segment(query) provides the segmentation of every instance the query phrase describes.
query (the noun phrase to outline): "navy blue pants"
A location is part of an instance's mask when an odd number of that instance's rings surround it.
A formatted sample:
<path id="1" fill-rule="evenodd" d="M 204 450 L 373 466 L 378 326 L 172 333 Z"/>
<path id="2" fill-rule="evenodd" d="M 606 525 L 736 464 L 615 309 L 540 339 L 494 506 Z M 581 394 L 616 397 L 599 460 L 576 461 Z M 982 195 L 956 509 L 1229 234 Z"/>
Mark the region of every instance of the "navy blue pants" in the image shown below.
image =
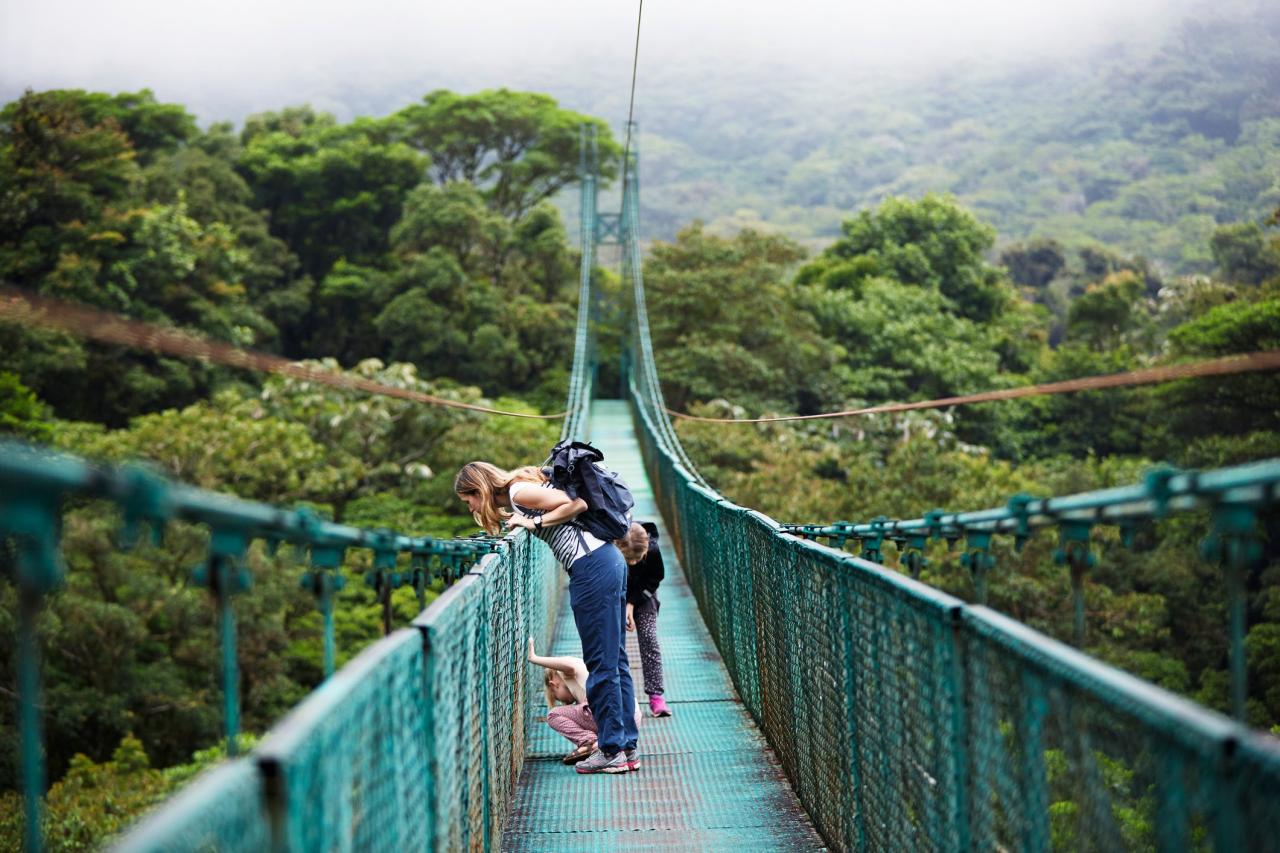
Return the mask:
<path id="1" fill-rule="evenodd" d="M 611 542 L 573 562 L 569 586 L 570 603 L 583 651 L 583 658 L 589 674 L 586 686 L 588 703 L 598 727 L 598 747 L 607 755 L 612 755 L 623 749 L 635 749 L 638 733 L 635 717 L 635 694 L 625 647 L 625 598 L 626 566 L 621 554 Z"/>

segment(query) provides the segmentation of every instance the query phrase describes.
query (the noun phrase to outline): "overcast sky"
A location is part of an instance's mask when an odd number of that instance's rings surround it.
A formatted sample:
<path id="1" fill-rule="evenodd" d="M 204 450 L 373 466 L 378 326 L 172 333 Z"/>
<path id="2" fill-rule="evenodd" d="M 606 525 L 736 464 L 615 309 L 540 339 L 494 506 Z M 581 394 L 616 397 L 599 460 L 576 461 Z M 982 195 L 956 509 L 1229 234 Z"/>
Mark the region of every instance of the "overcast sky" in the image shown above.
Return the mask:
<path id="1" fill-rule="evenodd" d="M 628 84 L 637 4 L 615 0 L 450 0 L 224 0 L 214 3 L 179 0 L 0 0 L 0 99 L 10 100 L 26 88 L 74 87 L 111 92 L 151 88 L 161 100 L 187 104 L 202 120 L 239 119 L 248 113 L 306 101 L 344 115 L 350 102 L 395 106 L 440 85 L 468 91 L 492 85 L 550 89 L 581 74 L 585 86 L 625 89 Z M 727 70 L 764 65 L 798 71 L 868 64 L 898 69 L 969 59 L 1044 57 L 1090 44 L 1124 41 L 1170 20 L 1189 0 L 737 0 L 648 0 L 644 7 L 639 76 L 710 63 Z"/>

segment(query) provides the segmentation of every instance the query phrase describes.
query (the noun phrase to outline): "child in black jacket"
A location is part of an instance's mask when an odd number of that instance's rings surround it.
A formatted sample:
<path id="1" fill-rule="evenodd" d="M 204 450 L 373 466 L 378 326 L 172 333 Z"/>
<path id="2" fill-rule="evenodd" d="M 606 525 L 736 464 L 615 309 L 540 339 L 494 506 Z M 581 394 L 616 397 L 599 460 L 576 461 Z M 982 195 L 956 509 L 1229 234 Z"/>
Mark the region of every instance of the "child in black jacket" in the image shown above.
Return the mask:
<path id="1" fill-rule="evenodd" d="M 667 717 L 672 715 L 663 697 L 664 690 L 661 653 L 656 631 L 656 623 L 660 604 L 656 592 L 665 575 L 663 559 L 657 544 L 658 534 L 656 525 L 650 522 L 632 524 L 626 536 L 615 543 L 629 566 L 626 599 L 626 622 L 628 631 L 636 631 L 640 651 L 645 693 L 649 695 L 650 712 L 656 717 Z"/>

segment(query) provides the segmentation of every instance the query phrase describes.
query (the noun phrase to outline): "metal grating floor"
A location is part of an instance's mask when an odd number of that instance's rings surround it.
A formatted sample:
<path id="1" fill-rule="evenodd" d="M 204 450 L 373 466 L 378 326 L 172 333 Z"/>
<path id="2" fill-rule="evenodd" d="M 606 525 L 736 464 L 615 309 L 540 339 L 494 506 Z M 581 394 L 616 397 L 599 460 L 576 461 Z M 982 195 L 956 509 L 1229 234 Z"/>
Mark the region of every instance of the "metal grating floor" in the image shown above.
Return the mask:
<path id="1" fill-rule="evenodd" d="M 641 770 L 618 776 L 581 776 L 558 761 L 571 745 L 545 725 L 536 724 L 503 839 L 504 851 L 756 850 L 821 850 L 823 845 L 786 781 L 770 748 L 739 701 L 694 601 L 653 500 L 625 401 L 605 400 L 592 404 L 590 438 L 604 453 L 608 465 L 621 473 L 636 494 L 636 518 L 658 523 L 667 576 L 658 594 L 662 604 L 658 623 L 666 678 L 665 694 L 674 716 L 657 720 L 646 713 L 640 729 Z M 561 607 L 551 654 L 582 654 L 565 595 Z M 643 686 L 635 634 L 628 634 L 628 650 L 638 691 Z"/>

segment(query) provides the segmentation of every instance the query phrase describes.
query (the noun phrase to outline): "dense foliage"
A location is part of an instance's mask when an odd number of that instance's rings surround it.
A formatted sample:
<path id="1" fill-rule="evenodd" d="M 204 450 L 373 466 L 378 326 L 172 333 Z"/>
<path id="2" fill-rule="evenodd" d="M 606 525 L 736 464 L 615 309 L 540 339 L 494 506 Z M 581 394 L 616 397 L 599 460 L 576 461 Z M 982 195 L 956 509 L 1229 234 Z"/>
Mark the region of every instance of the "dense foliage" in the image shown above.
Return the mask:
<path id="1" fill-rule="evenodd" d="M 365 358 L 412 359 L 425 375 L 479 384 L 486 393 L 527 392 L 555 406 L 569 358 L 576 268 L 559 217 L 547 200 L 577 172 L 579 124 L 597 123 L 604 169 L 611 174 L 620 151 L 603 123 L 566 110 L 544 95 L 500 90 L 465 96 L 439 91 L 393 115 L 343 124 L 303 106 L 251 117 L 237 136 L 227 124 L 201 131 L 183 107 L 157 103 L 149 92 L 112 96 L 76 91 L 29 92 L 0 111 L 0 282 L 158 322 L 177 324 L 225 340 L 294 357 L 330 357 L 348 365 Z M 9 370 L 61 417 L 123 425 L 135 414 L 196 402 L 231 377 L 205 364 L 82 344 L 68 336 L 4 326 L 0 340 Z"/>
<path id="2" fill-rule="evenodd" d="M 453 496 L 451 473 L 472 457 L 489 458 L 508 466 L 539 458 L 557 437 L 555 424 L 497 419 L 383 397 L 362 398 L 290 380 L 270 379 L 260 391 L 230 388 L 205 402 L 135 418 L 127 428 L 110 430 L 96 424 L 57 422 L 51 426 L 55 445 L 107 461 L 145 457 L 185 483 L 287 506 L 304 502 L 346 523 L 449 536 L 476 530 Z M 208 544 L 205 530 L 173 524 L 161 545 L 121 552 L 114 541 L 119 519 L 93 502 L 69 508 L 64 519 L 63 548 L 69 566 L 65 587 L 50 598 L 43 620 L 47 748 L 52 778 L 59 778 L 79 752 L 103 761 L 126 734 L 133 733 L 159 767 L 184 761 L 195 746 L 216 743 L 221 727 L 216 618 L 208 593 L 186 582 Z M 248 731 L 262 731 L 315 685 L 322 674 L 321 620 L 314 598 L 297 583 L 305 561 L 287 549 L 274 558 L 255 545 L 248 562 L 253 587 L 237 600 L 243 724 Z M 381 634 L 381 611 L 373 592 L 358 579 L 369 555 L 354 551 L 347 566 L 356 575 L 341 593 L 335 615 L 339 661 L 344 661 Z M 366 361 L 356 367 L 358 374 L 381 382 L 466 401 L 481 400 L 476 389 L 446 387 L 420 380 L 413 366 Z M 17 734 L 12 703 L 4 703 L 0 770 L 12 786 Z M 0 586 L 0 636 L 6 649 L 15 647 L 16 609 L 12 586 Z M 399 620 L 411 618 L 419 609 L 411 590 L 399 589 L 393 599 Z M 13 683 L 13 659 L 0 660 L 0 683 Z M 529 410 L 515 399 L 499 399 L 502 406 Z"/>
<path id="3" fill-rule="evenodd" d="M 641 222 L 649 235 L 669 240 L 696 214 L 714 234 L 728 235 L 744 227 L 781 231 L 815 248 L 828 243 L 850 212 L 876 206 L 885 198 L 947 191 L 996 228 L 1002 241 L 1052 237 L 1071 247 L 1109 245 L 1127 255 L 1144 255 L 1170 273 L 1207 272 L 1215 265 L 1209 240 L 1216 223 L 1255 221 L 1280 204 L 1280 185 L 1274 165 L 1280 153 L 1280 7 L 1266 0 L 1198 3 L 1188 19 L 1167 30 L 1153 18 L 1142 42 L 1113 41 L 1015 66 L 977 61 L 924 71 L 928 59 L 905 56 L 891 72 L 850 67 L 844 74 L 779 73 L 767 63 L 730 66 L 689 63 L 645 68 L 641 145 L 645 182 Z M 586 93 L 581 104 L 587 111 L 604 111 L 614 93 Z"/>
<path id="4" fill-rule="evenodd" d="M 157 103 L 148 92 L 113 96 L 75 91 L 31 92 L 0 110 L 0 282 L 313 362 L 315 366 L 442 397 L 530 412 L 563 407 L 576 307 L 577 262 L 549 196 L 577 173 L 580 117 L 541 95 L 502 90 L 465 96 L 439 91 L 396 115 L 345 124 L 303 106 L 252 117 L 238 134 L 227 124 L 200 130 L 183 107 Z M 171 359 L 0 323 L 0 430 L 106 461 L 145 458 L 183 482 L 277 505 L 308 505 L 336 521 L 448 537 L 476 530 L 451 491 L 452 472 L 473 457 L 511 466 L 541 459 L 558 435 L 558 423 L 501 419 Z M 105 504 L 76 502 L 66 508 L 61 542 L 68 566 L 65 586 L 49 597 L 41 623 L 51 840 L 62 849 L 80 849 L 116 830 L 191 774 L 172 769 L 222 736 L 216 617 L 208 594 L 188 581 L 207 548 L 207 530 L 174 523 L 160 544 L 122 552 L 115 542 L 120 520 Z M 274 557 L 255 545 L 247 560 L 253 588 L 236 599 L 243 727 L 262 732 L 318 682 L 322 673 L 321 615 L 298 581 L 306 561 L 288 548 Z M 360 577 L 368 556 L 353 551 L 335 613 L 339 664 L 382 634 L 381 607 Z M 0 704 L 0 788 L 16 786 L 16 708 Z M 15 648 L 16 592 L 0 584 L 0 646 Z M 401 623 L 419 610 L 411 589 L 392 596 Z M 602 125 L 598 134 L 607 171 L 613 171 L 618 148 Z M 453 149 L 474 151 L 482 164 L 444 169 Z M 14 683 L 14 659 L 0 659 L 0 684 Z"/>
<path id="5" fill-rule="evenodd" d="M 940 86 L 868 85 L 836 105 L 800 97 L 721 99 L 704 111 L 688 96 L 646 129 L 646 224 L 675 238 L 652 246 L 644 267 L 656 356 L 669 406 L 735 418 L 947 396 L 1280 347 L 1279 101 L 1274 86 L 1280 17 L 1260 5 L 1237 24 L 1190 24 L 1159 50 L 1087 58 L 1071 71 L 994 77 L 970 68 Z M 159 103 L 148 93 L 31 92 L 0 110 L 0 282 L 441 396 L 532 411 L 561 408 L 571 353 L 577 261 L 552 197 L 575 176 L 580 116 L 542 95 L 496 90 L 467 96 L 439 90 L 394 114 L 344 123 L 303 106 L 200 129 L 184 107 Z M 0 323 L 0 431 L 111 461 L 142 456 L 185 482 L 276 504 L 307 504 L 348 523 L 443 535 L 475 530 L 451 494 L 451 472 L 472 457 L 512 466 L 539 458 L 556 437 L 556 424 L 500 419 L 333 391 Z M 1133 482 L 1155 463 L 1209 467 L 1280 455 L 1280 387 L 1271 373 L 801 426 L 679 425 L 692 457 L 726 495 L 784 521 L 835 521 L 1001 505 L 1015 493 L 1058 494 Z M 220 734 L 216 629 L 208 595 L 186 581 L 207 546 L 205 531 L 175 524 L 161 544 L 117 550 L 117 521 L 103 505 L 68 506 L 62 538 L 70 572 L 42 619 L 52 840 L 68 850 L 95 843 L 213 759 Z M 1100 562 L 1087 578 L 1088 651 L 1218 709 L 1227 704 L 1225 605 L 1220 570 L 1197 556 L 1207 519 L 1191 515 L 1142 530 L 1130 551 L 1111 530 L 1095 537 Z M 254 588 L 237 600 L 245 729 L 261 732 L 320 679 L 320 614 L 298 582 L 298 555 L 253 549 L 248 561 Z M 1071 636 L 1070 584 L 1044 534 L 1019 553 L 999 544 L 991 603 L 1055 637 Z M 1249 720 L 1262 727 L 1280 724 L 1280 517 L 1264 517 L 1268 564 L 1249 578 Z M 381 633 L 374 593 L 357 580 L 345 587 L 336 613 L 340 662 Z M 616 278 L 601 270 L 601 353 L 617 352 L 624 308 Z M 923 579 L 970 598 L 972 579 L 938 542 Z M 15 785 L 13 704 L 0 704 L 0 789 Z M 14 645 L 14 589 L 0 584 L 0 646 Z M 606 177 L 615 173 L 619 147 L 598 121 Z M 1 836 L 12 837 L 11 796 L 0 803 Z M 400 620 L 418 608 L 411 591 L 394 597 Z M 13 683 L 13 660 L 0 660 L 0 685 Z M 738 227 L 768 221 L 793 235 Z"/>
<path id="6" fill-rule="evenodd" d="M 1001 267 L 988 261 L 993 233 L 948 197 L 926 196 L 919 200 L 891 199 L 846 221 L 842 238 L 798 270 L 799 248 L 784 238 L 745 231 L 730 240 L 687 228 L 672 245 L 655 245 L 646 278 L 658 365 L 669 400 L 701 414 L 736 417 L 858 402 L 926 399 L 1236 353 L 1280 348 L 1280 267 L 1233 263 L 1225 252 L 1214 276 L 1159 281 L 1139 262 L 1093 251 L 1081 259 L 1045 242 L 1010 248 Z M 1137 482 L 1156 463 L 1209 468 L 1280 455 L 1280 386 L 1272 374 L 1252 374 L 1126 390 L 1091 392 L 931 412 L 804 424 L 737 426 L 681 422 L 679 432 L 699 468 L 731 498 L 787 522 L 867 521 L 878 516 L 915 518 L 936 507 L 967 509 L 1002 506 L 1013 494 L 1055 495 Z M 1220 709 L 1226 709 L 1227 659 L 1225 595 L 1220 568 L 1201 559 L 1198 544 L 1208 531 L 1205 515 L 1167 520 L 1142 533 L 1132 551 L 1123 547 L 1114 529 L 1096 534 L 1099 561 L 1087 584 L 1088 650 L 1134 673 Z M 1069 574 L 1052 562 L 1053 536 L 1045 533 L 1017 554 L 1007 541 L 997 546 L 998 566 L 990 587 L 991 603 L 1039 629 L 1066 640 L 1073 636 Z M 1280 512 L 1263 517 L 1267 564 L 1249 578 L 1249 720 L 1265 728 L 1280 723 L 1280 672 L 1274 663 L 1280 626 L 1275 594 L 1280 576 Z M 965 598 L 974 596 L 973 578 L 959 566 L 958 553 L 938 542 L 923 578 Z M 1253 259 L 1280 250 L 1280 235 L 1257 224 L 1256 231 L 1228 224 L 1214 234 L 1227 244 L 1243 231 L 1263 244 Z M 1036 290 L 1063 277 L 1063 318 L 1035 302 Z M 767 333 L 759 328 L 760 299 L 772 312 Z M 1062 323 L 1060 345 L 1049 346 L 1051 329 Z"/>

